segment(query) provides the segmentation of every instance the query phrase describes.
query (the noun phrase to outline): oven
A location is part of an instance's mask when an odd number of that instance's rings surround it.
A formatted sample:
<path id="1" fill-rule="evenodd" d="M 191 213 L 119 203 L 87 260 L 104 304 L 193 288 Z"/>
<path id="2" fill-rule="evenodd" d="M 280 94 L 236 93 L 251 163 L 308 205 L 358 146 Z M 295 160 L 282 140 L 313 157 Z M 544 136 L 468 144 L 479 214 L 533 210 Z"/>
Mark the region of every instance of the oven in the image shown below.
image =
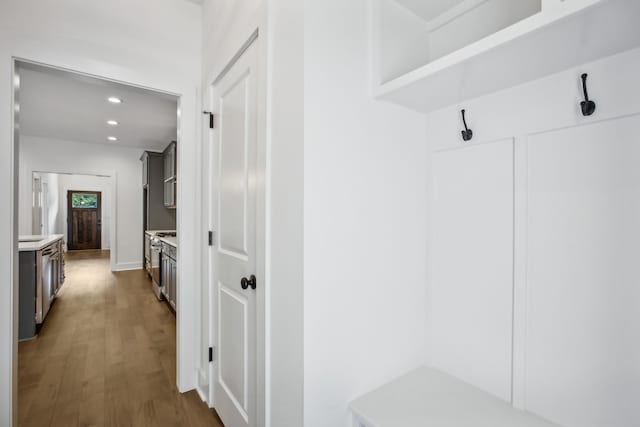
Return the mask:
<path id="1" fill-rule="evenodd" d="M 154 238 L 150 240 L 150 268 L 151 272 L 152 284 L 154 291 L 157 297 L 161 300 L 162 298 L 161 288 L 160 269 L 161 252 L 162 250 L 161 242 L 157 239 Z"/>

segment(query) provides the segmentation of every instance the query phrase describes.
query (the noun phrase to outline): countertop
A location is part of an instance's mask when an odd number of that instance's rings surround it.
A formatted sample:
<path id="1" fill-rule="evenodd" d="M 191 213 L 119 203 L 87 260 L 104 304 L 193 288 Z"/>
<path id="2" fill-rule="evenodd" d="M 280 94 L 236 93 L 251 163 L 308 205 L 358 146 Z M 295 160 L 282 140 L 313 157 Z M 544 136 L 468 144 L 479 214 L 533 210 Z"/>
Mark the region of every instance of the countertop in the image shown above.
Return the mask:
<path id="1" fill-rule="evenodd" d="M 176 230 L 147 230 L 146 229 L 145 234 L 152 235 L 152 236 L 158 233 L 176 232 Z"/>
<path id="2" fill-rule="evenodd" d="M 175 237 L 157 237 L 159 240 L 172 246 L 177 248 L 177 238 Z"/>
<path id="3" fill-rule="evenodd" d="M 176 230 L 146 230 L 145 232 L 147 235 L 154 236 L 159 240 L 177 248 L 177 238 L 168 236 L 166 237 L 160 237 L 155 235 L 158 233 L 168 233 L 170 232 L 175 234 Z"/>
<path id="4" fill-rule="evenodd" d="M 28 251 L 37 251 L 42 249 L 55 242 L 64 238 L 64 235 L 60 234 L 56 234 L 52 235 L 19 235 L 19 252 Z M 21 241 L 23 240 L 31 240 L 29 241 Z"/>

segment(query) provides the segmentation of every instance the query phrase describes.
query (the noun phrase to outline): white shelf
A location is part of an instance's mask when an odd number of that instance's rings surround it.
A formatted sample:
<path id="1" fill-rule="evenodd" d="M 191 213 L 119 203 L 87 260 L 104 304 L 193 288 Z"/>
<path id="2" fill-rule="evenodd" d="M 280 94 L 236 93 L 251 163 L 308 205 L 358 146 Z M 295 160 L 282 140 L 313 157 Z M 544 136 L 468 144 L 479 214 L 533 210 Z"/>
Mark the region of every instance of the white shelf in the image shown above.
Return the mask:
<path id="1" fill-rule="evenodd" d="M 423 53 L 415 52 L 418 59 L 422 56 L 423 65 L 388 81 L 382 81 L 385 74 L 393 74 L 388 64 L 381 64 L 380 43 L 374 54 L 374 96 L 379 99 L 399 104 L 420 112 L 428 112 L 456 104 L 466 100 L 508 88 L 640 46 L 640 26 L 637 21 L 640 14 L 640 0 L 567 0 L 558 4 L 542 1 L 542 11 L 461 48 L 429 62 Z M 403 37 L 378 29 L 373 36 L 380 40 L 385 37 L 394 39 L 396 44 Z M 375 21 L 380 24 L 380 16 Z"/>
<path id="2" fill-rule="evenodd" d="M 461 427 L 559 427 L 530 413 L 515 409 L 506 402 L 439 371 L 423 367 L 412 372 L 378 389 L 359 398 L 351 403 L 350 407 L 358 422 L 365 427 L 440 427 L 444 426 Z"/>

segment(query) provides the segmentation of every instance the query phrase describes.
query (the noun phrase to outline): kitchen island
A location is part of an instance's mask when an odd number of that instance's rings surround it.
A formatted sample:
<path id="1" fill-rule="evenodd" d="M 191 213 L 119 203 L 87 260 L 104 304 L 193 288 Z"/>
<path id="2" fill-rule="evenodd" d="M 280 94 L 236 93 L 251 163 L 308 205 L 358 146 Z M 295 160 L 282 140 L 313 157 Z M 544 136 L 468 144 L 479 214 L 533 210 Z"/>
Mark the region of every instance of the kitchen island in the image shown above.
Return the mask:
<path id="1" fill-rule="evenodd" d="M 39 328 L 43 323 L 56 296 L 64 281 L 64 258 L 63 243 L 64 235 L 31 235 L 19 237 L 19 340 L 26 340 L 35 337 Z"/>

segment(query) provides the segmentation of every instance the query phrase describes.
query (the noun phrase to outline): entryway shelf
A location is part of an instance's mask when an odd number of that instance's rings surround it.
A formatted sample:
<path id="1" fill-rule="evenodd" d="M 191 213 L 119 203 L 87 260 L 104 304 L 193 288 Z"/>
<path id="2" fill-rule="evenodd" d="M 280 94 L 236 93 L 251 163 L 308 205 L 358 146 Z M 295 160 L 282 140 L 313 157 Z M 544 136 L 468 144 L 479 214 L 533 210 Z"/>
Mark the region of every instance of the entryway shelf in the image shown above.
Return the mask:
<path id="1" fill-rule="evenodd" d="M 438 370 L 422 367 L 380 388 L 357 399 L 349 405 L 355 419 L 354 427 L 414 427 L 437 426 L 473 427 L 558 427 L 558 425 L 544 420 L 530 413 L 513 408 L 510 404 L 492 395 L 463 382 Z"/>
<path id="2" fill-rule="evenodd" d="M 394 103 L 425 113 L 458 104 L 464 100 L 474 98 L 534 80 L 592 61 L 626 51 L 640 46 L 640 2 L 636 0 L 530 0 L 508 3 L 520 5 L 507 7 L 503 0 L 443 0 L 429 4 L 416 12 L 419 2 L 411 0 L 374 0 L 373 19 L 373 94 L 375 98 Z"/>

